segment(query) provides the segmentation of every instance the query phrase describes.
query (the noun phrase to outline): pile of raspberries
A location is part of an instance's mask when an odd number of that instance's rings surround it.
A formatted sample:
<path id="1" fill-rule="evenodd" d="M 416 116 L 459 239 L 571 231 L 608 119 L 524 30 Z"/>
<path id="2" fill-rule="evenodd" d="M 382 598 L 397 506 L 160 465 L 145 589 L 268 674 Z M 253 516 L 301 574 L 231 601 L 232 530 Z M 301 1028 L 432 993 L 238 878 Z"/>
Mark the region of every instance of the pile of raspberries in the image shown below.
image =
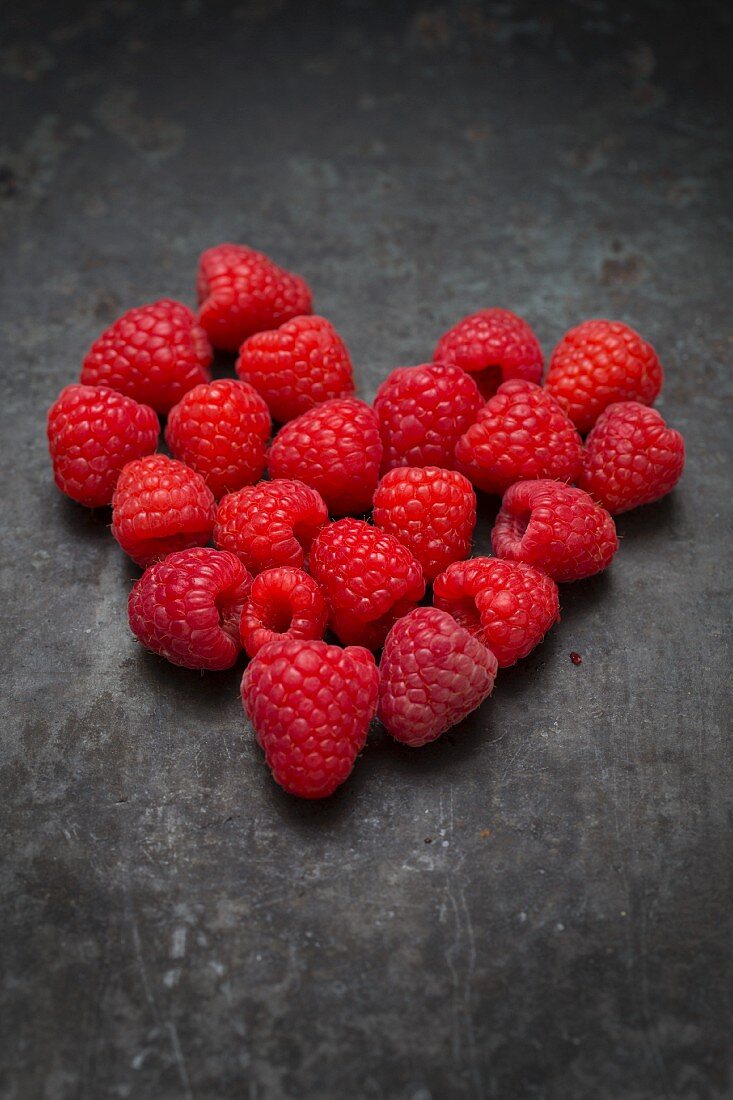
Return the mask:
<path id="1" fill-rule="evenodd" d="M 654 348 L 624 323 L 591 319 L 570 330 L 555 348 L 542 386 L 543 352 L 529 325 L 506 309 L 488 308 L 466 317 L 441 337 L 428 364 L 394 369 L 381 385 L 372 406 L 357 398 L 349 350 L 328 319 L 314 314 L 308 284 L 249 247 L 224 243 L 201 254 L 198 276 L 199 313 L 166 299 L 128 311 L 96 340 L 84 359 L 79 383 L 65 387 L 49 411 L 47 431 L 56 485 L 73 500 L 92 508 L 111 505 L 111 531 L 120 546 L 144 571 L 129 595 L 129 624 L 141 645 L 177 665 L 200 670 L 227 670 L 244 651 L 249 659 L 241 685 L 242 702 L 277 783 L 304 799 L 328 796 L 349 776 L 375 713 L 393 738 L 413 747 L 430 743 L 484 702 L 499 670 L 527 656 L 559 618 L 558 584 L 581 580 L 607 568 L 619 547 L 613 515 L 657 500 L 674 488 L 684 468 L 684 440 L 650 407 L 662 388 L 662 370 Z M 503 498 L 492 532 L 493 557 L 470 557 L 476 517 L 476 490 Z M 235 378 L 211 379 L 212 348 L 237 353 Z M 162 415 L 169 455 L 158 451 Z M 432 607 L 423 601 L 432 584 Z"/>

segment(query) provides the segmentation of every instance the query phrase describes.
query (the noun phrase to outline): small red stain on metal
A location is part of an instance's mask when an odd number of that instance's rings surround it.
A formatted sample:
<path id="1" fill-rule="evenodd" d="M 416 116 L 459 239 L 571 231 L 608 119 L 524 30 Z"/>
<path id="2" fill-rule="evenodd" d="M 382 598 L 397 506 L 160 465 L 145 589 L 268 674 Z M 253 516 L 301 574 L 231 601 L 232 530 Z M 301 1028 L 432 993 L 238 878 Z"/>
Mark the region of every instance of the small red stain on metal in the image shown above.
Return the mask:
<path id="1" fill-rule="evenodd" d="M 572 651 L 569 656 L 572 663 L 577 666 L 582 664 L 582 657 L 579 653 Z"/>
<path id="2" fill-rule="evenodd" d="M 483 839 L 490 837 L 492 833 L 491 829 L 486 828 L 479 831 L 479 837 Z"/>

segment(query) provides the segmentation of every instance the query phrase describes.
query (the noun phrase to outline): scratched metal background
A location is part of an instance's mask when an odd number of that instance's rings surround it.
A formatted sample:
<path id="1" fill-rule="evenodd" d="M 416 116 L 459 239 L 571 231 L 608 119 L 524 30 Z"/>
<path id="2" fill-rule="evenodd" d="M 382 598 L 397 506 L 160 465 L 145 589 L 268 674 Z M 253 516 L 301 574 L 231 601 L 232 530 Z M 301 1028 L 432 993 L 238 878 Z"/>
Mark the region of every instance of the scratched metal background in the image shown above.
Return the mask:
<path id="1" fill-rule="evenodd" d="M 2 1100 L 278 1100 L 517 1098 L 521 1100 L 720 1100 L 731 1095 L 731 750 L 726 639 L 730 568 L 731 300 L 730 25 L 724 5 L 671 3 L 313 4 L 255 0 L 230 4 L 115 2 L 5 5 L 0 49 L 2 293 L 2 737 Z M 681 488 L 663 503 L 620 519 L 623 548 L 608 576 L 563 590 L 563 621 L 542 649 L 500 679 L 493 699 L 449 739 L 415 754 L 374 735 L 349 785 L 326 805 L 300 805 L 270 783 L 237 701 L 239 671 L 205 678 L 169 667 L 136 648 L 126 628 L 125 601 L 134 571 L 110 540 L 107 515 L 87 515 L 54 492 L 42 438 L 44 412 L 98 331 L 127 307 L 167 294 L 191 301 L 197 253 L 222 238 L 249 241 L 305 275 L 352 349 L 366 398 L 391 366 L 425 360 L 442 329 L 478 306 L 504 303 L 529 318 L 548 351 L 566 328 L 589 315 L 619 316 L 656 343 L 668 375 L 660 408 L 687 436 L 690 464 Z M 486 504 L 477 546 L 485 549 L 492 508 Z"/>

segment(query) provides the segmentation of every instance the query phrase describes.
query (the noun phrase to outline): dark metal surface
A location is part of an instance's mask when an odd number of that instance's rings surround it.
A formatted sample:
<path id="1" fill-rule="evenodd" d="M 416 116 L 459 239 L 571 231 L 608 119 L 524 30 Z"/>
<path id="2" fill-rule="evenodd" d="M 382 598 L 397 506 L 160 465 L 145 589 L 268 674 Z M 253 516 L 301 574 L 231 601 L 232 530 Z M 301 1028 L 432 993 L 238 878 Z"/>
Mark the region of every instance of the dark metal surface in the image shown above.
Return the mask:
<path id="1" fill-rule="evenodd" d="M 297 1098 L 701 1100 L 730 1097 L 731 755 L 726 645 L 730 566 L 731 169 L 722 84 L 730 52 L 725 6 L 572 4 L 309 5 L 253 0 L 233 4 L 110 2 L 7 5 L 0 61 L 3 102 L 0 196 L 2 216 L 3 671 L 2 826 L 2 1100 Z M 167 294 L 191 301 L 198 251 L 225 238 L 252 243 L 303 274 L 352 349 L 366 398 L 393 365 L 425 361 L 443 329 L 473 308 L 502 303 L 527 317 L 548 351 L 567 327 L 590 315 L 622 317 L 655 342 L 667 372 L 660 409 L 688 438 L 689 470 L 672 498 L 619 520 L 623 548 L 607 576 L 562 590 L 563 621 L 541 649 L 499 679 L 494 698 L 450 737 L 418 753 L 398 748 L 376 730 L 351 782 L 326 805 L 297 804 L 274 788 L 236 697 L 240 671 L 203 677 L 170 667 L 138 649 L 126 630 L 125 603 L 134 570 L 110 539 L 107 515 L 84 513 L 53 490 L 43 438 L 43 414 L 99 330 L 127 307 Z M 477 547 L 486 548 L 492 507 L 487 505 Z"/>

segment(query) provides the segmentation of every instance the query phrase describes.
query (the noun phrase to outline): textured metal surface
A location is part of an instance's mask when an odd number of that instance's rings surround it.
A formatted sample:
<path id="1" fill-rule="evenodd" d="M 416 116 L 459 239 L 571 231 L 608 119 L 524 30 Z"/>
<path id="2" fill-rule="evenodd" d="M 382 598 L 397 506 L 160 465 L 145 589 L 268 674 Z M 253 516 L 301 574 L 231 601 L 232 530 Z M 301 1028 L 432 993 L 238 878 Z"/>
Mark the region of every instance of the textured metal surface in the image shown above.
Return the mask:
<path id="1" fill-rule="evenodd" d="M 725 6 L 605 4 L 309 5 L 250 0 L 232 5 L 114 3 L 7 6 L 0 58 L 2 243 L 3 646 L 1 1034 L 3 1100 L 358 1098 L 417 1100 L 478 1097 L 720 1100 L 730 1095 L 731 767 L 726 640 L 730 563 L 731 172 L 722 83 L 729 57 Z M 399 748 L 376 732 L 349 785 L 326 805 L 298 805 L 273 787 L 240 713 L 237 672 L 200 678 L 141 653 L 127 633 L 124 604 L 134 571 L 110 540 L 107 515 L 89 515 L 61 498 L 52 486 L 43 439 L 43 413 L 97 332 L 126 307 L 166 294 L 191 301 L 197 252 L 222 238 L 250 242 L 306 276 L 353 351 L 366 398 L 391 366 L 425 360 L 444 327 L 481 305 L 505 304 L 528 318 L 548 351 L 566 328 L 589 315 L 617 315 L 656 344 L 668 374 L 660 409 L 688 438 L 689 471 L 671 499 L 621 519 L 622 550 L 607 576 L 563 590 L 563 621 L 540 651 L 501 677 L 493 699 L 449 738 L 417 753 Z M 492 507 L 486 504 L 479 548 L 486 547 Z"/>

